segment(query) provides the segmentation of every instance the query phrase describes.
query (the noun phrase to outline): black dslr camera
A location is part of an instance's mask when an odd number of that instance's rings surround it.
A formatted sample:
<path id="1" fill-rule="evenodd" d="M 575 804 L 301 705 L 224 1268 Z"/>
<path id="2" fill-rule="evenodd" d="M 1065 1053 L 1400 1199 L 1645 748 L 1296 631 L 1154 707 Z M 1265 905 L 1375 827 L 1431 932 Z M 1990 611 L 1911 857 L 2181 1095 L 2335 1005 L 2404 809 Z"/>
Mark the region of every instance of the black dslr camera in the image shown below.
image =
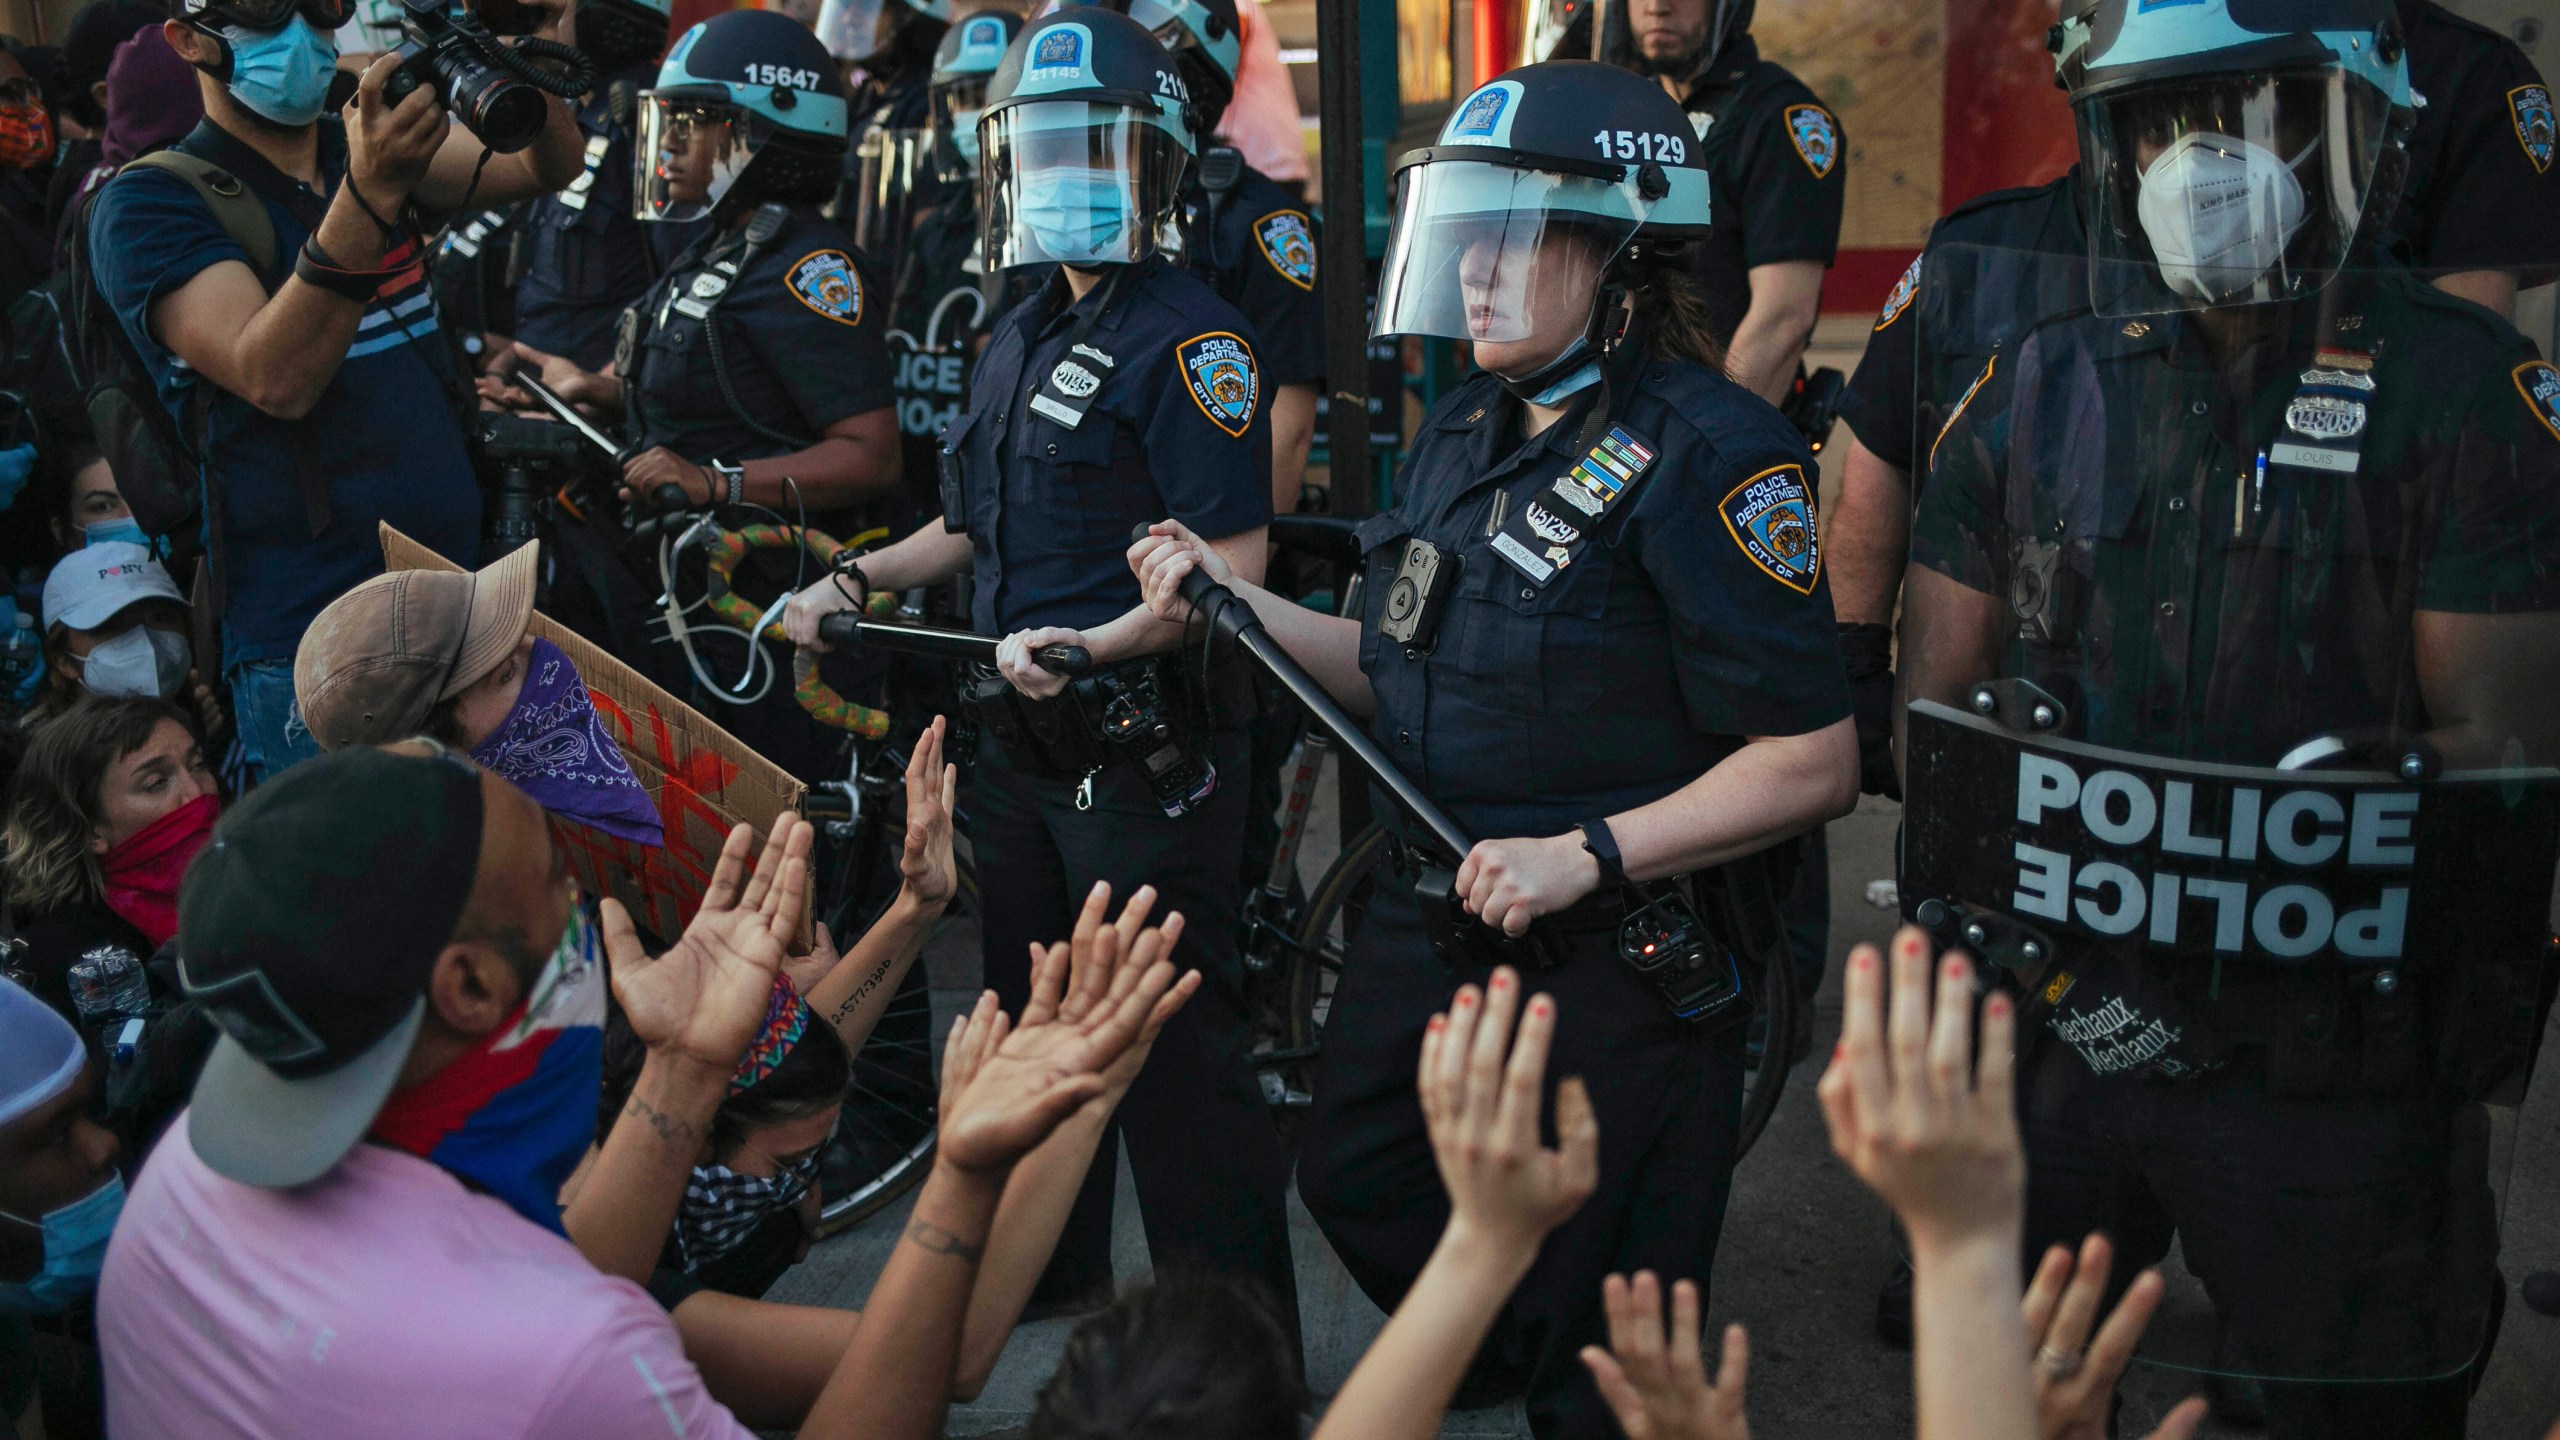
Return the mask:
<path id="1" fill-rule="evenodd" d="M 475 411 L 470 445 L 488 497 L 484 552 L 495 557 L 540 539 L 548 511 L 548 497 L 578 476 L 590 450 L 586 441 L 569 427 L 498 411 Z"/>
<path id="2" fill-rule="evenodd" d="M 548 115 L 542 92 L 573 100 L 591 88 L 593 69 L 579 50 L 532 37 L 512 46 L 500 40 L 480 18 L 443 0 L 403 0 L 400 19 L 404 40 L 395 52 L 399 63 L 383 82 L 384 104 L 395 105 L 422 86 L 439 96 L 446 110 L 498 154 L 525 149 L 542 132 Z M 534 57 L 562 61 L 564 69 L 557 74 L 529 63 Z"/>

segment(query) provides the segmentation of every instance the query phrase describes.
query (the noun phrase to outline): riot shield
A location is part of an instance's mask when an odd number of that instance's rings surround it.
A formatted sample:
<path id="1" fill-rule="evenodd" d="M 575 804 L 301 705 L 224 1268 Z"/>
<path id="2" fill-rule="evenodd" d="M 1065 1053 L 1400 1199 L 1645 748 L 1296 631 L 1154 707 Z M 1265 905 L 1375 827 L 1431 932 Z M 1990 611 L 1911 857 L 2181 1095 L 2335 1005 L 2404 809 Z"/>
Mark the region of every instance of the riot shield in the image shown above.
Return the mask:
<path id="1" fill-rule="evenodd" d="M 1924 454 L 1899 641 L 1905 810 L 1899 889 L 1905 917 L 1983 958 L 2020 1001 L 2020 1106 L 2029 1149 L 2029 1253 L 2103 1229 L 2117 1243 L 2119 1288 L 2136 1267 L 2174 1258 L 2172 1300 L 2144 1340 L 2146 1363 L 2261 1377 L 2276 1434 L 2441 1434 L 2492 1334 L 2498 1220 L 2514 1120 L 2545 1019 L 2554 866 L 2560 845 L 2560 378 L 2515 333 L 2394 269 L 2345 270 L 2283 303 L 2131 314 L 2089 300 L 2112 285 L 2086 258 L 1944 246 L 1922 265 L 1915 406 L 1941 418 Z"/>
<path id="2" fill-rule="evenodd" d="M 855 211 L 853 225 L 855 242 L 868 256 L 881 261 L 893 256 L 908 237 L 915 205 L 941 186 L 933 167 L 930 131 L 871 129 L 858 140 L 853 175 Z"/>

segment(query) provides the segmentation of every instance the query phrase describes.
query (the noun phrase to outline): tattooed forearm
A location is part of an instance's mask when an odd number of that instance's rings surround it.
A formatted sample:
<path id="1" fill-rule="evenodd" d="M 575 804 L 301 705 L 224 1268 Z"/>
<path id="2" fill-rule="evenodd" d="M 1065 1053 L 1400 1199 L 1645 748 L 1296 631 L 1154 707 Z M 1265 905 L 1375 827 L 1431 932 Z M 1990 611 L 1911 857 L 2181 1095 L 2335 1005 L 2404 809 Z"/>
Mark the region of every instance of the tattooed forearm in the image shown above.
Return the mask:
<path id="1" fill-rule="evenodd" d="M 622 1113 L 627 1117 L 638 1119 L 651 1128 L 662 1140 L 675 1145 L 694 1145 L 700 1142 L 704 1130 L 697 1124 L 654 1108 L 636 1094 L 631 1097 Z"/>
<path id="2" fill-rule="evenodd" d="M 970 1244 L 948 1230 L 921 1219 L 913 1220 L 905 1233 L 908 1240 L 932 1253 L 953 1256 L 972 1266 L 981 1262 L 985 1246 Z"/>
<path id="3" fill-rule="evenodd" d="M 830 1017 L 830 1024 L 841 1025 L 871 993 L 881 985 L 899 957 L 895 952 L 883 959 L 846 998 L 836 1006 Z"/>

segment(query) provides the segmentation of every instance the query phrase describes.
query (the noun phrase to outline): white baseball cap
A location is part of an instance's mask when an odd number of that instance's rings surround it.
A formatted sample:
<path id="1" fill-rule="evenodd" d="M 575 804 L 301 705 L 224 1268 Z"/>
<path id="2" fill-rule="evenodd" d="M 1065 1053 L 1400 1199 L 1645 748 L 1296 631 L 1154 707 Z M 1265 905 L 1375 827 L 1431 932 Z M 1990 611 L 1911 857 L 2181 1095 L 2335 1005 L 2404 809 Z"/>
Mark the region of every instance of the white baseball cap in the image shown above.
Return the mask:
<path id="1" fill-rule="evenodd" d="M 82 630 L 95 628 L 135 603 L 161 598 L 185 604 L 185 598 L 160 562 L 142 545 L 120 541 L 93 545 L 68 553 L 48 575 L 42 595 L 45 622 Z"/>
<path id="2" fill-rule="evenodd" d="M 87 1055 L 76 1030 L 38 997 L 10 980 L 0 978 L 0 1127 L 10 1124 L 62 1095 L 81 1075 Z"/>

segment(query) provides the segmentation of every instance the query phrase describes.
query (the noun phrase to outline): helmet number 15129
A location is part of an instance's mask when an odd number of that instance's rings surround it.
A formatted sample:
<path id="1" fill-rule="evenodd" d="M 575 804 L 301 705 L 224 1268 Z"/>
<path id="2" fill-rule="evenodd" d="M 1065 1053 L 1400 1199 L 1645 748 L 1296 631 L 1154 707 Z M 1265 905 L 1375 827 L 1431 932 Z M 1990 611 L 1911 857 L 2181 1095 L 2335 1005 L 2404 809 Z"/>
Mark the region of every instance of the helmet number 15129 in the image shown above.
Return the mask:
<path id="1" fill-rule="evenodd" d="M 1603 130 L 1594 135 L 1598 151 L 1604 157 L 1625 160 L 1644 160 L 1668 163 L 1685 162 L 1685 142 L 1680 136 L 1620 129 L 1615 131 Z"/>

